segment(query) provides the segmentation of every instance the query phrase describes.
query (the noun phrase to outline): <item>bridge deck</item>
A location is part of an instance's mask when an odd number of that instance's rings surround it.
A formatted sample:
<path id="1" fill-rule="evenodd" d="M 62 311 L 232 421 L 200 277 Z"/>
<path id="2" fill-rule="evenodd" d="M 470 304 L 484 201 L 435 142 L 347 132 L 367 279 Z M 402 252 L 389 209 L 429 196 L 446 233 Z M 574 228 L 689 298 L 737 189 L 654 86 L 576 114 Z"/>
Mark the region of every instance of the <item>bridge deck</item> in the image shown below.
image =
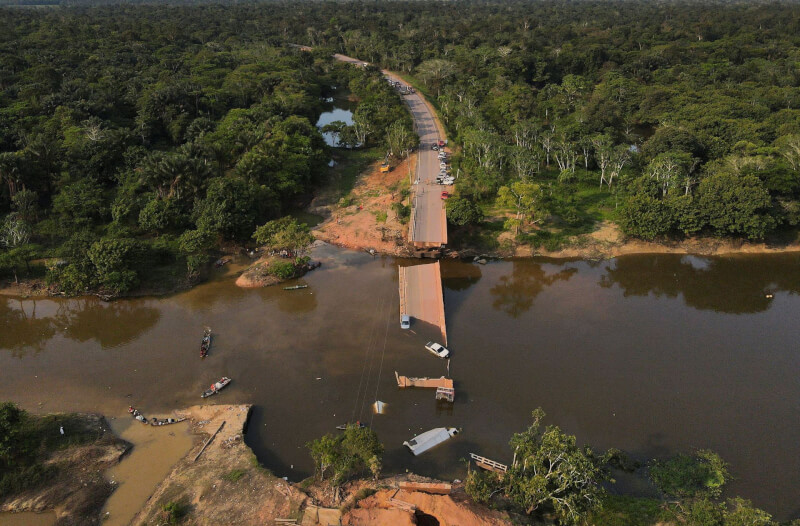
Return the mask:
<path id="1" fill-rule="evenodd" d="M 403 267 L 399 267 L 400 309 L 400 315 L 406 314 L 418 320 L 432 324 L 440 328 L 444 345 L 447 345 L 447 337 L 441 275 L 439 261 L 433 263 Z"/>

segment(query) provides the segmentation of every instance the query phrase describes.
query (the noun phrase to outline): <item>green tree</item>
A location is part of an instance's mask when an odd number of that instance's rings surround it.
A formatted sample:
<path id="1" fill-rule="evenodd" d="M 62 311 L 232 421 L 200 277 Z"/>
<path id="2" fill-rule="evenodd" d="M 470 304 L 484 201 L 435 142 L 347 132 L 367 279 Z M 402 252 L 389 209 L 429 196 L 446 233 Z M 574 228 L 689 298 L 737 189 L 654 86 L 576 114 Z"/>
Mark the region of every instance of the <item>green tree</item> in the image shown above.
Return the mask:
<path id="1" fill-rule="evenodd" d="M 287 216 L 280 219 L 271 221 L 257 228 L 252 236 L 258 244 L 263 245 L 272 250 L 287 250 L 299 255 L 305 248 L 315 240 L 306 224 L 296 222 L 298 221 L 290 216 Z"/>
<path id="2" fill-rule="evenodd" d="M 138 284 L 138 276 L 136 271 L 131 267 L 137 263 L 141 248 L 139 242 L 133 239 L 103 238 L 91 245 L 87 254 L 89 259 L 94 266 L 97 280 L 101 283 L 103 287 L 115 294 L 125 293 Z"/>
<path id="3" fill-rule="evenodd" d="M 0 404 L 0 465 L 12 466 L 19 452 L 20 438 L 23 424 L 26 418 L 26 413 L 11 402 L 4 402 Z"/>
<path id="4" fill-rule="evenodd" d="M 206 197 L 196 207 L 195 213 L 197 228 L 213 234 L 218 234 L 227 239 L 243 239 L 251 232 L 257 215 L 256 193 L 253 187 L 244 180 L 237 177 L 223 177 L 212 179 L 209 184 Z"/>
<path id="5" fill-rule="evenodd" d="M 567 435 L 556 426 L 548 426 L 542 430 L 541 422 L 546 414 L 539 408 L 532 412 L 533 423 L 526 431 L 514 434 L 509 442 L 514 454 L 514 459 L 502 481 L 506 496 L 527 513 L 546 510 L 552 512 L 562 524 L 578 523 L 585 514 L 600 506 L 603 490 L 599 484 L 607 477 L 601 466 L 601 462 L 589 447 L 577 447 L 575 436 Z"/>
<path id="6" fill-rule="evenodd" d="M 655 460 L 649 466 L 650 477 L 662 493 L 673 496 L 682 497 L 707 496 L 714 497 L 721 495 L 722 488 L 729 478 L 726 463 L 715 453 L 708 450 L 700 450 L 694 455 L 679 454 L 665 461 Z"/>
<path id="7" fill-rule="evenodd" d="M 515 212 L 515 216 L 506 221 L 508 228 L 514 228 L 515 233 L 519 233 L 520 228 L 528 224 L 539 222 L 543 220 L 545 215 L 545 211 L 542 205 L 543 193 L 539 184 L 521 181 L 517 181 L 508 186 L 504 186 L 499 189 L 498 194 L 497 201 L 499 205 L 512 208 Z"/>
<path id="8" fill-rule="evenodd" d="M 704 178 L 698 186 L 697 193 L 698 205 L 706 217 L 709 225 L 720 235 L 735 234 L 743 235 L 751 239 L 760 239 L 773 229 L 776 223 L 773 217 L 768 214 L 771 200 L 768 192 L 759 178 L 753 175 L 739 176 L 724 172 L 718 172 Z"/>
<path id="9" fill-rule="evenodd" d="M 483 218 L 483 210 L 473 201 L 463 197 L 452 197 L 447 200 L 446 206 L 447 208 L 447 219 L 452 225 L 459 226 L 478 224 Z"/>
<path id="10" fill-rule="evenodd" d="M 626 200 L 619 213 L 620 225 L 624 233 L 650 241 L 671 231 L 673 222 L 671 210 L 663 200 L 644 193 L 636 193 Z"/>
<path id="11" fill-rule="evenodd" d="M 772 519 L 771 515 L 764 511 L 753 507 L 751 502 L 738 497 L 737 498 L 729 499 L 727 503 L 727 509 L 725 513 L 724 526 L 776 526 Z"/>
<path id="12" fill-rule="evenodd" d="M 369 470 L 375 477 L 380 471 L 380 459 L 384 450 L 383 445 L 378 441 L 377 434 L 369 428 L 350 425 L 338 437 L 328 434 L 307 444 L 316 468 L 316 473 L 320 480 L 324 480 L 330 470 L 333 484 L 340 484 L 352 476 Z"/>
<path id="13" fill-rule="evenodd" d="M 192 276 L 196 274 L 208 257 L 207 252 L 211 247 L 213 243 L 213 237 L 210 233 L 197 229 L 195 230 L 189 230 L 185 232 L 178 239 L 180 253 L 186 258 L 188 275 Z"/>

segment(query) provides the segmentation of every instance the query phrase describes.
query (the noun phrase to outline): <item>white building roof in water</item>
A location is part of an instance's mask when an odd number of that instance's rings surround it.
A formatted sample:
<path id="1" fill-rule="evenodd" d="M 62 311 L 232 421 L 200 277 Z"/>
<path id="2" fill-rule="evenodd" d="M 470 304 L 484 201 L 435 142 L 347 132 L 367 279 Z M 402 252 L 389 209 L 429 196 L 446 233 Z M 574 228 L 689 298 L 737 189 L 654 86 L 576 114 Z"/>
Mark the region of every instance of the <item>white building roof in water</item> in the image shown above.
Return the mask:
<path id="1" fill-rule="evenodd" d="M 420 454 L 449 439 L 459 432 L 456 428 L 448 428 L 440 427 L 424 432 L 410 440 L 402 443 L 410 449 L 415 456 Z"/>

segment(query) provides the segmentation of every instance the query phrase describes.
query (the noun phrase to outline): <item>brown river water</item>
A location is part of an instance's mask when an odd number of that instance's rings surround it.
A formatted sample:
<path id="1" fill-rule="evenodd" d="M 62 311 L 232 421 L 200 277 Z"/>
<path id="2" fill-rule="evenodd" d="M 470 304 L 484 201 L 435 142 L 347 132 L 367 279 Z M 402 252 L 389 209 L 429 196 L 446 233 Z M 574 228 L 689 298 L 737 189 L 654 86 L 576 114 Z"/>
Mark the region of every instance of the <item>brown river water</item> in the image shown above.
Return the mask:
<path id="1" fill-rule="evenodd" d="M 261 461 L 277 475 L 300 481 L 313 469 L 305 443 L 347 421 L 360 419 L 373 426 L 386 446 L 385 471 L 409 471 L 448 478 L 463 478 L 469 451 L 508 463 L 510 434 L 527 427 L 531 410 L 541 405 L 548 420 L 599 450 L 615 446 L 642 460 L 697 448 L 714 449 L 726 459 L 736 480 L 728 486 L 727 496 L 742 495 L 781 519 L 800 517 L 800 295 L 800 254 L 704 258 L 674 255 L 629 256 L 603 262 L 532 260 L 492 262 L 484 266 L 454 261 L 443 261 L 444 296 L 457 402 L 451 407 L 436 404 L 432 390 L 398 390 L 393 375 L 439 376 L 447 373 L 447 364 L 422 349 L 439 331 L 416 323 L 409 332 L 399 329 L 397 265 L 410 263 L 325 246 L 314 252 L 324 265 L 301 280 L 309 288 L 287 292 L 280 287 L 252 290 L 238 289 L 227 276 L 170 297 L 103 302 L 94 298 L 32 300 L 0 297 L 0 400 L 13 400 L 31 411 L 97 411 L 116 419 L 129 418 L 125 410 L 131 403 L 149 415 L 200 403 L 199 393 L 220 376 L 230 376 L 234 383 L 210 402 L 256 404 L 246 439 Z M 462 435 L 416 459 L 401 444 L 415 434 L 439 425 L 461 427 Z M 209 358 L 199 360 L 199 340 L 207 324 L 216 334 Z M 623 476 L 616 489 L 652 495 L 652 487 Z M 387 404 L 384 415 L 373 415 L 369 407 L 377 398 Z"/>

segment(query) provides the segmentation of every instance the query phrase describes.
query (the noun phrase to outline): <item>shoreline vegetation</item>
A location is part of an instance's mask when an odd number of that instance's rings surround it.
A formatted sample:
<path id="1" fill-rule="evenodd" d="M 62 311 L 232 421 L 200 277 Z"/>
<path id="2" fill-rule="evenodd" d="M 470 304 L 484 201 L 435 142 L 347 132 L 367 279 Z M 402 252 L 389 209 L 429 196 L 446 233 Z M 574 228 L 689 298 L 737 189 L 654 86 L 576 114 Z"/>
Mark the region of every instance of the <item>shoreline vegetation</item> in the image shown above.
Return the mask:
<path id="1" fill-rule="evenodd" d="M 0 407 L 0 426 L 3 435 L 0 439 L 0 512 L 32 512 L 55 511 L 57 524 L 101 524 L 100 511 L 108 498 L 114 490 L 114 486 L 106 477 L 107 470 L 118 463 L 129 450 L 132 445 L 115 436 L 102 414 L 62 413 L 43 415 L 33 415 L 19 410 L 11 404 L 3 403 Z"/>
<path id="2" fill-rule="evenodd" d="M 338 212 L 319 228 L 321 239 L 350 248 L 406 255 L 395 239 L 409 204 L 401 197 L 387 210 L 374 211 L 375 221 L 340 227 L 341 215 L 351 215 L 364 166 L 384 156 L 398 169 L 418 141 L 401 95 L 385 83 L 378 64 L 408 81 L 420 91 L 450 139 L 457 184 L 448 204 L 453 254 L 596 259 L 636 253 L 680 253 L 709 255 L 797 251 L 800 218 L 800 111 L 793 106 L 798 95 L 783 47 L 787 29 L 776 23 L 791 6 L 779 6 L 751 18 L 747 7 L 734 5 L 711 11 L 704 5 L 687 5 L 669 28 L 643 24 L 629 34 L 619 30 L 633 24 L 627 11 L 614 20 L 591 6 L 570 6 L 570 16 L 598 15 L 600 21 L 570 34 L 567 50 L 551 39 L 566 23 L 547 3 L 535 8 L 540 25 L 503 28 L 503 43 L 497 43 L 496 19 L 482 27 L 488 6 L 410 10 L 412 26 L 424 18 L 441 30 L 397 54 L 398 30 L 376 31 L 374 22 L 389 23 L 409 6 L 373 11 L 358 35 L 324 29 L 334 18 L 348 28 L 367 6 L 353 1 L 353 12 L 340 21 L 329 5 L 314 11 L 304 5 L 274 6 L 279 13 L 303 13 L 314 30 L 288 22 L 281 41 L 266 43 L 241 33 L 241 19 L 264 7 L 235 7 L 231 18 L 199 40 L 217 45 L 212 52 L 196 38 L 205 28 L 199 13 L 219 9 L 212 6 L 182 7 L 171 13 L 158 6 L 126 6 L 123 20 L 112 9 L 60 10 L 58 25 L 49 11 L 6 10 L 0 49 L 46 47 L 55 57 L 45 63 L 33 53 L 7 71 L 0 100 L 8 125 L 0 133 L 0 268 L 5 294 L 96 294 L 103 298 L 174 293 L 202 280 L 210 259 L 251 247 L 253 230 L 298 208 L 323 209 Z M 352 125 L 336 121 L 319 130 L 313 124 L 340 87 L 355 106 Z M 759 43 L 745 38 L 757 19 L 777 47 L 774 56 L 764 60 Z M 718 33 L 701 28 L 690 40 L 687 14 L 720 19 Z M 85 18 L 120 25 L 121 40 L 86 29 Z M 369 61 L 369 68 L 337 63 L 331 56 L 335 49 Z M 474 40 L 471 48 L 447 37 L 454 15 L 462 15 L 454 27 Z M 167 42 L 159 28 L 178 13 L 186 17 Z M 72 36 L 84 32 L 98 54 L 85 53 Z M 338 185 L 336 205 L 320 204 L 320 194 Z M 507 7 L 526 21 L 528 4 L 516 0 Z M 336 134 L 338 148 L 326 147 L 320 131 Z M 310 44 L 310 52 L 285 45 L 293 41 Z M 380 232 L 381 248 L 362 234 Z M 659 7 L 646 6 L 645 13 L 658 19 Z M 399 228 L 383 224 L 394 215 Z M 113 61 L 127 52 L 131 61 Z M 765 60 L 775 67 L 765 76 Z M 738 54 L 728 55 L 733 40 Z"/>
<path id="3" fill-rule="evenodd" d="M 287 482 L 261 466 L 244 438 L 252 405 L 197 405 L 174 413 L 190 421 L 194 444 L 155 488 L 132 522 L 137 525 L 195 523 L 261 524 L 279 518 L 302 522 L 310 514 L 313 518 L 333 517 L 342 523 L 380 525 L 415 524 L 420 512 L 444 523 L 496 526 L 557 520 L 560 524 L 596 524 L 606 526 L 630 524 L 680 524 L 778 526 L 769 515 L 742 498 L 721 499 L 724 486 L 730 478 L 725 462 L 712 451 L 702 450 L 649 461 L 645 466 L 615 448 L 603 453 L 579 446 L 556 425 L 541 426 L 544 411 L 534 410 L 532 426 L 510 438 L 509 446 L 516 451 L 515 460 L 504 477 L 472 467 L 464 480 L 451 483 L 412 474 L 381 476 L 381 459 L 384 449 L 373 430 L 353 425 L 339 433 L 326 435 L 306 445 L 316 465 L 315 475 L 299 483 Z M 55 511 L 58 524 L 100 524 L 105 502 L 115 487 L 104 475 L 132 446 L 114 436 L 101 414 L 31 415 L 6 402 L 0 405 L 0 425 L 7 438 L 0 443 L 0 512 Z M 659 491 L 661 498 L 614 495 L 603 488 L 617 471 L 646 476 Z M 446 494 L 426 493 L 425 484 L 451 488 Z M 550 468 L 554 476 L 541 478 L 528 467 Z"/>

